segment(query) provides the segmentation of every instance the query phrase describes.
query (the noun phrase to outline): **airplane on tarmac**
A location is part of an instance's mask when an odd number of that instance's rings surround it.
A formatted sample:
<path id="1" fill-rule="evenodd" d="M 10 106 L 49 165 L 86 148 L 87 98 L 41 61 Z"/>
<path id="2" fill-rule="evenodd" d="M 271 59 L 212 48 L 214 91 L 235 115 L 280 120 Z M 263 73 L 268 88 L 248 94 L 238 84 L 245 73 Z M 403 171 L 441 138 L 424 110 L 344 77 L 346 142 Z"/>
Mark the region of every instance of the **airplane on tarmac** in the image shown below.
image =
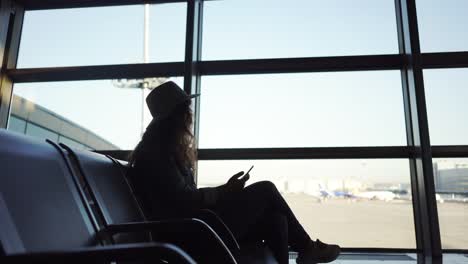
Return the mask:
<path id="1" fill-rule="evenodd" d="M 398 197 L 397 196 L 396 194 L 390 191 L 364 191 L 354 195 L 358 198 L 362 198 L 372 200 L 376 200 L 389 201 L 393 200 Z"/>
<path id="2" fill-rule="evenodd" d="M 321 197 L 325 199 L 330 198 L 336 197 L 340 198 L 359 199 L 377 200 L 388 201 L 394 200 L 397 196 L 396 194 L 390 191 L 367 191 L 356 193 L 347 192 L 343 191 L 332 191 L 324 189 L 321 185 L 322 184 L 319 184 L 319 188 Z"/>
<path id="3" fill-rule="evenodd" d="M 330 198 L 334 197 L 347 198 L 354 198 L 354 196 L 352 193 L 341 191 L 330 191 L 323 188 L 321 184 L 319 184 L 319 191 L 321 198 Z"/>

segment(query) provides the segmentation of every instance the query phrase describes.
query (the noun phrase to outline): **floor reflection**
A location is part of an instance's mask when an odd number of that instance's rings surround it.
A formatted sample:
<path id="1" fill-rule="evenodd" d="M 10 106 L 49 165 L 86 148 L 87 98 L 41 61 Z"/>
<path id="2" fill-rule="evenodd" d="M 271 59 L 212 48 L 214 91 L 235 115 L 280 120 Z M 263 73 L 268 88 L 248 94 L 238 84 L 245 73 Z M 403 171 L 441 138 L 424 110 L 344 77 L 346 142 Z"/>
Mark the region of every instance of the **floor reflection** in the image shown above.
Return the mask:
<path id="1" fill-rule="evenodd" d="M 437 259 L 425 258 L 416 254 L 398 253 L 357 253 L 345 252 L 347 253 L 342 253 L 338 259 L 331 263 L 338 264 L 360 264 L 358 263 L 367 264 L 435 264 L 468 264 L 468 254 L 444 254 L 443 259 Z M 290 264 L 295 264 L 296 254 L 290 252 Z"/>

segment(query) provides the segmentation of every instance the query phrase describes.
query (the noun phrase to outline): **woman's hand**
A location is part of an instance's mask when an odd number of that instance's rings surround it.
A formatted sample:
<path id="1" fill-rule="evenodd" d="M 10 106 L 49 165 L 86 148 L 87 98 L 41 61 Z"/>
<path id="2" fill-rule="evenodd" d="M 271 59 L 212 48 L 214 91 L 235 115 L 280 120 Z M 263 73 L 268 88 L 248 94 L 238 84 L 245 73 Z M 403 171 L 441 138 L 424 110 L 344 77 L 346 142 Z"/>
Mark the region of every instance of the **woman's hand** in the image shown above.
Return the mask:
<path id="1" fill-rule="evenodd" d="M 245 183 L 249 178 L 250 177 L 248 174 L 243 176 L 244 172 L 242 171 L 232 176 L 224 186 L 225 189 L 225 193 L 230 194 L 239 192 L 244 188 L 245 184 Z"/>

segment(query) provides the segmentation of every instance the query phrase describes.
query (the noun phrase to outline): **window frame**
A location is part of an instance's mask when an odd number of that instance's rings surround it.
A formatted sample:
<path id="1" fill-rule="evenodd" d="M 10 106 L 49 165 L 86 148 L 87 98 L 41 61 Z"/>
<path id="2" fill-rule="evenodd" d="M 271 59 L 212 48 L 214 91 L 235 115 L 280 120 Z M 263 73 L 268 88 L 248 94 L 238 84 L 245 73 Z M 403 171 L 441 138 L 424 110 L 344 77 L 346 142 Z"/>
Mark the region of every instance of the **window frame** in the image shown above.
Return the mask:
<path id="1" fill-rule="evenodd" d="M 184 76 L 184 90 L 188 93 L 200 93 L 201 76 L 210 75 L 316 72 L 360 71 L 373 70 L 401 70 L 403 88 L 408 146 L 311 148 L 213 149 L 199 149 L 199 160 L 240 159 L 318 159 L 363 158 L 410 158 L 410 166 L 413 195 L 413 207 L 417 249 L 373 249 L 380 252 L 417 252 L 426 257 L 440 258 L 446 252 L 467 253 L 468 249 L 442 250 L 431 158 L 468 157 L 468 145 L 442 146 L 431 146 L 430 141 L 423 78 L 423 69 L 468 68 L 468 51 L 456 52 L 421 53 L 419 39 L 416 6 L 415 0 L 395 0 L 395 14 L 398 32 L 399 54 L 390 54 L 354 56 L 265 59 L 210 61 L 201 61 L 203 5 L 204 0 L 148 0 L 143 3 L 166 3 L 187 2 L 187 15 L 185 53 L 185 62 L 178 62 L 64 67 L 16 69 L 17 58 L 24 12 L 31 10 L 142 4 L 139 0 L 90 1 L 82 0 L 50 0 L 46 1 L 24 0 L 5 0 L 0 7 L 0 61 L 2 61 L 0 75 L 0 128 L 7 128 L 13 83 L 30 82 L 63 81 L 108 79 L 175 76 Z M 199 135 L 200 111 L 200 100 L 195 100 L 195 135 Z M 130 150 L 116 151 L 103 151 L 101 152 L 124 158 Z M 363 249 L 353 248 L 352 251 L 367 251 L 372 249 Z"/>

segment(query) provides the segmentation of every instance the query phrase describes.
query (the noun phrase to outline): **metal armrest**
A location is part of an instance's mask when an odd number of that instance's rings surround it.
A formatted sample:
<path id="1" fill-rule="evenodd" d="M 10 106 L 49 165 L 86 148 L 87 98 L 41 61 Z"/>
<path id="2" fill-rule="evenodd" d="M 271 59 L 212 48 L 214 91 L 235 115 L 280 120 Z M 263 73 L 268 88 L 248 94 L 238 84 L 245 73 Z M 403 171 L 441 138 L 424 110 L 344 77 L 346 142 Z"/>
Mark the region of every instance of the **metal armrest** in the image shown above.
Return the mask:
<path id="1" fill-rule="evenodd" d="M 179 248 L 173 245 L 164 243 L 138 243 L 136 244 L 124 244 L 109 246 L 76 248 L 68 250 L 63 250 L 25 253 L 8 255 L 0 258 L 2 263 L 99 263 L 115 261 L 154 260 L 162 259 L 170 262 L 192 264 L 196 263 L 191 257 Z"/>
<path id="2" fill-rule="evenodd" d="M 222 220 L 216 213 L 212 211 L 207 209 L 203 209 L 194 214 L 193 217 L 201 220 L 205 222 L 219 235 L 222 240 L 231 251 L 234 254 L 239 254 L 237 253 L 240 249 L 240 246 L 232 233 Z"/>
<path id="3" fill-rule="evenodd" d="M 169 232 L 173 230 L 179 232 L 190 231 L 196 228 L 198 228 L 205 231 L 206 233 L 219 238 L 217 234 L 212 230 L 210 226 L 203 221 L 195 218 L 178 218 L 176 219 L 167 219 L 155 221 L 135 222 L 122 223 L 118 224 L 113 224 L 109 225 L 104 229 L 100 232 L 110 235 L 113 235 L 121 233 L 127 233 L 138 232 L 151 231 L 157 233 L 161 231 L 167 231 Z"/>
<path id="4" fill-rule="evenodd" d="M 198 219 L 189 218 L 179 219 L 144 222 L 138 222 L 109 225 L 103 232 L 109 235 L 113 235 L 121 233 L 151 231 L 155 240 L 163 242 L 173 243 L 186 251 L 199 262 L 204 263 L 237 263 L 234 256 L 214 230 L 204 222 Z"/>

